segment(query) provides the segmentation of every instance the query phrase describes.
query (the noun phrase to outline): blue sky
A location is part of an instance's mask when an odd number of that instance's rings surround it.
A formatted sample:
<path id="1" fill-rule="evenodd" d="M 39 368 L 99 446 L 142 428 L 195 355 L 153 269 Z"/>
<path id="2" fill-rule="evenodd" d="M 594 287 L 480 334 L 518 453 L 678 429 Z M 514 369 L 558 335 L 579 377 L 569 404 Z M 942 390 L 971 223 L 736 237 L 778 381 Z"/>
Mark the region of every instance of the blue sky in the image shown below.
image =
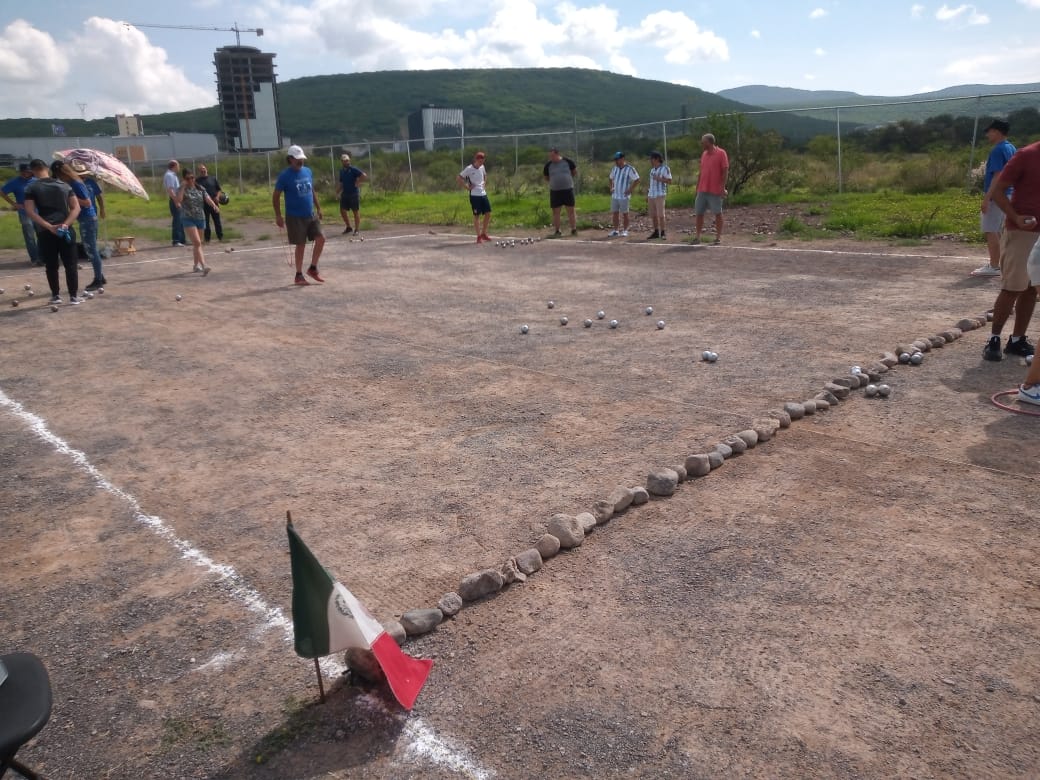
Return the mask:
<path id="1" fill-rule="evenodd" d="M 182 0 L 154 5 L 124 0 L 58 0 L 16 3 L 4 0 L 0 28 L 0 117 L 101 117 L 117 112 L 148 113 L 186 109 L 215 104 L 212 50 L 234 43 L 234 33 L 126 27 L 121 21 L 220 27 L 262 27 L 264 38 L 244 33 L 242 43 L 275 52 L 280 80 L 333 73 L 432 68 L 577 66 L 690 85 L 713 92 L 748 84 L 854 91 L 866 95 L 906 95 L 959 84 L 1040 83 L 1040 0 L 980 0 L 978 4 L 847 0 L 691 2 L 668 4 L 668 0 L 493 0 L 483 3 L 459 3 L 454 0 Z"/>

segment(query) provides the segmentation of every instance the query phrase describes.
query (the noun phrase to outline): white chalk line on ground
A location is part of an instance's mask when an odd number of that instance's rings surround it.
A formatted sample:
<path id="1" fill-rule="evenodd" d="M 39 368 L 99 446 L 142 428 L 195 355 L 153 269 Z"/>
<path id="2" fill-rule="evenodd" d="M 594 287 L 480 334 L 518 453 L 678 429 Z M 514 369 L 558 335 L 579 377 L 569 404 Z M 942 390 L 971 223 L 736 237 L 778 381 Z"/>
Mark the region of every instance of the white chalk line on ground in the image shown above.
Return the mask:
<path id="1" fill-rule="evenodd" d="M 293 643 L 293 626 L 280 608 L 269 606 L 258 592 L 230 565 L 218 563 L 186 540 L 179 537 L 162 517 L 146 514 L 137 499 L 108 480 L 88 459 L 84 452 L 75 448 L 50 430 L 43 418 L 31 412 L 0 389 L 0 406 L 27 425 L 31 432 L 57 452 L 68 457 L 102 490 L 118 498 L 128 505 L 135 520 L 172 546 L 184 558 L 217 577 L 232 595 L 263 620 L 263 629 L 280 629 L 289 645 Z M 389 716 L 405 718 L 403 733 L 406 739 L 403 755 L 411 760 L 421 758 L 439 766 L 464 774 L 476 780 L 492 777 L 494 773 L 475 764 L 463 749 L 440 737 L 417 715 L 398 715 L 379 703 Z M 228 665 L 242 650 L 231 653 L 220 652 L 196 669 L 221 668 Z M 329 677 L 341 675 L 345 668 L 328 657 L 320 662 L 324 673 Z"/>

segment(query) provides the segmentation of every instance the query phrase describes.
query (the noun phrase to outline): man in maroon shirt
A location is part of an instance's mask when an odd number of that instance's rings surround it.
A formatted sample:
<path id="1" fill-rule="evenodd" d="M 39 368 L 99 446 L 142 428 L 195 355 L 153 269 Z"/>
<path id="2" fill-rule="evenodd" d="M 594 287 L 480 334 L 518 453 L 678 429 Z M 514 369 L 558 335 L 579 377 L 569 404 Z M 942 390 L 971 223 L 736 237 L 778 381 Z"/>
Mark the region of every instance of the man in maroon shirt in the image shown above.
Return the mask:
<path id="1" fill-rule="evenodd" d="M 1027 261 L 1038 236 L 1036 216 L 1040 214 L 1040 143 L 1034 143 L 1019 150 L 990 185 L 989 197 L 1006 215 L 1005 231 L 1002 237 L 1001 258 L 1002 287 L 994 305 L 991 336 L 982 354 L 986 360 L 1001 361 L 1001 332 L 1014 309 L 1015 317 L 1012 334 L 1003 350 L 1004 355 L 1028 356 L 1034 354 L 1034 346 L 1024 337 L 1036 304 L 1037 294 L 1032 285 L 1040 283 L 1040 279 L 1030 279 Z M 1009 200 L 1005 191 L 1010 187 L 1015 188 Z"/>

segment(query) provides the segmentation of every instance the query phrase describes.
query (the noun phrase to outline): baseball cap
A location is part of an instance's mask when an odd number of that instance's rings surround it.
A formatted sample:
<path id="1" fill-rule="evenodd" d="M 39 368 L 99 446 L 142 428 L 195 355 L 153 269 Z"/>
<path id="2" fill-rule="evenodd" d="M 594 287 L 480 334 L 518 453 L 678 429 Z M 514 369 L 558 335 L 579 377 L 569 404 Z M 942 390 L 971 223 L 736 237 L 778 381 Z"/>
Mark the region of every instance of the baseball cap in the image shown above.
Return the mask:
<path id="1" fill-rule="evenodd" d="M 289 147 L 287 152 L 288 156 L 301 160 L 305 160 L 306 156 L 302 149 L 299 145 L 293 145 Z"/>
<path id="2" fill-rule="evenodd" d="M 350 158 L 351 159 L 349 154 L 345 153 L 341 155 L 341 161 L 350 161 Z"/>
<path id="3" fill-rule="evenodd" d="M 663 159 L 663 155 L 658 151 L 654 150 L 649 153 L 649 158 L 654 159 Z"/>
<path id="4" fill-rule="evenodd" d="M 989 126 L 986 127 L 984 131 L 987 131 L 993 129 L 998 131 L 1005 135 L 1009 134 L 1010 128 L 1009 122 L 997 119 L 991 122 Z"/>
<path id="5" fill-rule="evenodd" d="M 30 164 L 26 163 L 20 163 L 18 166 L 18 171 L 21 172 L 32 170 Z"/>
<path id="6" fill-rule="evenodd" d="M 620 159 L 625 157 L 624 153 L 620 151 L 617 151 L 613 156 L 614 161 L 615 160 Z"/>

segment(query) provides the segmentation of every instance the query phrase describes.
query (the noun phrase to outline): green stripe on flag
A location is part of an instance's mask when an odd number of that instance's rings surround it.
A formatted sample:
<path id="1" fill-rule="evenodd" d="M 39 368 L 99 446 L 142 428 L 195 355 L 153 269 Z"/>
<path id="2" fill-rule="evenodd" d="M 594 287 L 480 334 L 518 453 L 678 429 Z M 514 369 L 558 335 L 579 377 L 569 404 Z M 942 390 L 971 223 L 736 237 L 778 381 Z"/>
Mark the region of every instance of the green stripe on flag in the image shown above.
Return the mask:
<path id="1" fill-rule="evenodd" d="M 293 585 L 292 600 L 292 613 L 295 650 L 299 656 L 306 658 L 317 658 L 330 654 L 329 643 L 328 605 L 333 592 L 334 580 L 296 533 L 292 523 L 287 523 Z"/>

